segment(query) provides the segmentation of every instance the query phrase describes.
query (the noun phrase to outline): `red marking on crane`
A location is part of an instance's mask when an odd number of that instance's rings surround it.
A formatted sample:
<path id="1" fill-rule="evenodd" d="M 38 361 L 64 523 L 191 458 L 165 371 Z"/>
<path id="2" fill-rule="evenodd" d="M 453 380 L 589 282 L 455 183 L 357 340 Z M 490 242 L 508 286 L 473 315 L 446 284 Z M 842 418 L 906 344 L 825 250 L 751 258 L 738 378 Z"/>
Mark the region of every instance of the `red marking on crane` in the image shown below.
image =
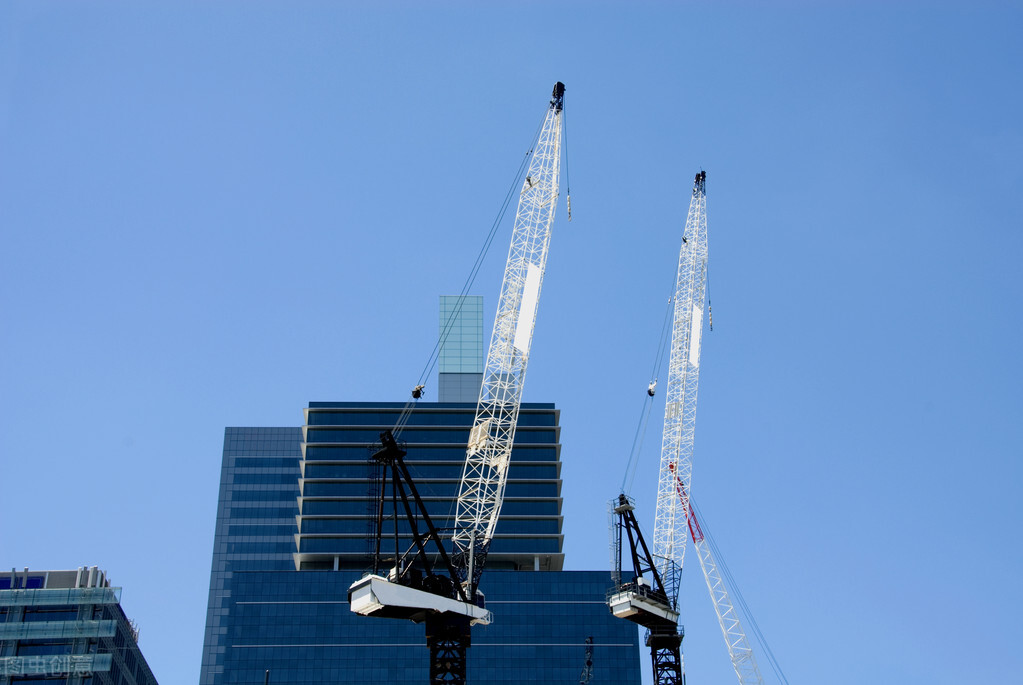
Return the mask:
<path id="1" fill-rule="evenodd" d="M 705 538 L 697 518 L 686 490 L 675 470 L 675 464 L 669 461 L 668 468 L 675 475 L 676 491 L 679 496 L 681 502 L 686 506 L 687 512 L 687 523 L 694 543 L 701 541 Z"/>

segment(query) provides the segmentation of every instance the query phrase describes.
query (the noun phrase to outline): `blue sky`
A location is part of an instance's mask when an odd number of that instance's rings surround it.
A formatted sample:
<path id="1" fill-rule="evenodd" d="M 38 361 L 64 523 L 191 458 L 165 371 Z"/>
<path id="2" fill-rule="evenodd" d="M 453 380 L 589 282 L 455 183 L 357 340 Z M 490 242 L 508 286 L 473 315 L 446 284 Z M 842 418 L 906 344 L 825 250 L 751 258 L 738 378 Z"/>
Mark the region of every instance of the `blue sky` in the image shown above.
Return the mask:
<path id="1" fill-rule="evenodd" d="M 1020 672 L 1021 469 L 1021 238 L 1023 12 L 1013 3 L 594 3 L 523 2 L 489 5 L 393 3 L 3 3 L 0 19 L 0 567 L 63 568 L 96 563 L 124 588 L 123 605 L 142 627 L 142 648 L 161 683 L 192 683 L 198 678 L 224 426 L 297 426 L 309 400 L 402 400 L 436 342 L 438 296 L 459 291 L 557 80 L 565 82 L 573 222 L 558 211 L 524 399 L 556 402 L 562 411 L 566 550 L 569 568 L 607 568 L 605 504 L 618 490 L 652 364 L 694 173 L 706 168 L 714 331 L 704 341 L 692 491 L 791 683 L 1005 682 Z M 689 556 L 685 594 L 687 671 L 693 682 L 731 682 L 731 670 L 695 557 Z M 650 528 L 660 423 L 655 415 L 633 493 Z M 511 223 L 506 223 L 476 283 L 492 320 Z"/>

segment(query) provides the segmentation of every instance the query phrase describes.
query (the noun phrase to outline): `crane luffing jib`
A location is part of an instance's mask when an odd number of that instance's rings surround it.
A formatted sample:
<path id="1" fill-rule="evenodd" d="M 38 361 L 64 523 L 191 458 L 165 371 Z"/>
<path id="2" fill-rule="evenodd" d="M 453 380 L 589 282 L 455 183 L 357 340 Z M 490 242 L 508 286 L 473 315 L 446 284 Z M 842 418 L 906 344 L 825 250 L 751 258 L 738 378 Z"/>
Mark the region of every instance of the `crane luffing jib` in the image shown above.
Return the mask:
<path id="1" fill-rule="evenodd" d="M 702 531 L 691 501 L 687 496 L 688 520 L 689 530 L 695 546 L 707 586 L 710 593 L 728 651 L 740 685 L 762 685 L 763 681 L 751 647 L 717 564 L 711 546 Z M 686 491 L 680 487 L 680 494 Z"/>
<path id="2" fill-rule="evenodd" d="M 522 187 L 474 424 L 470 435 L 457 503 L 455 530 L 453 537 L 455 564 L 467 583 L 470 594 L 474 594 L 500 512 L 530 350 L 538 300 L 545 270 L 551 231 L 559 190 L 564 84 L 557 82 Z"/>
<path id="3" fill-rule="evenodd" d="M 707 587 L 709 591 L 730 658 L 738 678 L 740 685 L 762 685 L 763 681 L 751 647 L 716 561 L 712 548 L 705 536 L 696 514 L 694 504 L 686 488 L 676 479 L 676 493 L 680 501 L 685 501 L 687 526 L 697 552 Z"/>
<path id="4" fill-rule="evenodd" d="M 705 173 L 701 171 L 696 176 L 682 241 L 677 272 L 662 444 L 653 541 L 653 555 L 670 598 L 676 605 L 686 545 L 688 496 L 691 479 L 706 281 L 708 252 L 707 239 Z"/>

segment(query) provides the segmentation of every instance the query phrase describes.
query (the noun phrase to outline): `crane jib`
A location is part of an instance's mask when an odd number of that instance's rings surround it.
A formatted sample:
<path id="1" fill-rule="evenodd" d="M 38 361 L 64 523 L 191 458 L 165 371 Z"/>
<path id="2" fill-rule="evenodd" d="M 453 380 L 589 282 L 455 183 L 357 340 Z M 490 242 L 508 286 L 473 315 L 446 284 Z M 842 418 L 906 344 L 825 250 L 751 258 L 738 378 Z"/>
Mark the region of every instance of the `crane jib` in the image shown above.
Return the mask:
<path id="1" fill-rule="evenodd" d="M 486 358 L 477 411 L 466 454 L 456 507 L 454 532 L 452 536 L 455 564 L 470 596 L 475 594 L 502 505 L 508 468 L 544 274 L 559 185 L 561 160 L 563 84 L 558 83 L 530 153 L 530 159 L 520 194 L 490 345 Z"/>

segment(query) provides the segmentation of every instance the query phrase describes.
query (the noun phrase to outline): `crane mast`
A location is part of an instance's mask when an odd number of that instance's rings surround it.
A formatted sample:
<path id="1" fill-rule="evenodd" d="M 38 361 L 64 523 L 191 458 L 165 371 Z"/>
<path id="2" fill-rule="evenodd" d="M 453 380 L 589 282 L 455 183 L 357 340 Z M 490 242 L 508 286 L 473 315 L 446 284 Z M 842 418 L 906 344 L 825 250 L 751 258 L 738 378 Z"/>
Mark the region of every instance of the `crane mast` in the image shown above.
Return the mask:
<path id="1" fill-rule="evenodd" d="M 455 530 L 453 535 L 454 561 L 471 599 L 475 594 L 501 509 L 540 293 L 559 190 L 564 84 L 557 82 L 519 197 L 518 207 L 479 398 L 477 412 L 470 435 L 457 503 Z"/>
<path id="2" fill-rule="evenodd" d="M 707 241 L 705 171 L 696 175 L 681 248 L 677 272 L 665 411 L 653 540 L 653 555 L 670 598 L 677 602 L 687 536 L 688 495 L 691 479 L 705 294 L 708 252 Z M 676 489 L 679 483 L 682 487 L 681 493 Z"/>

